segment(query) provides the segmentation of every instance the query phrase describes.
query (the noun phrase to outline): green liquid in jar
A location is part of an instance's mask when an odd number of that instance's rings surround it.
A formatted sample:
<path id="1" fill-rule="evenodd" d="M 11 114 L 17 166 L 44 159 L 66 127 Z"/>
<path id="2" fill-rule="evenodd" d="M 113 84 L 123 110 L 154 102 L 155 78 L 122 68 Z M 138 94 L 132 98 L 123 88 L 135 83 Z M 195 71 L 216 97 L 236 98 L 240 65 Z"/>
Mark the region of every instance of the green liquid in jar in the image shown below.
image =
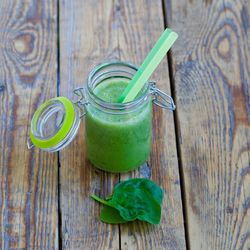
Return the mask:
<path id="1" fill-rule="evenodd" d="M 87 155 L 88 159 L 97 167 L 103 170 L 116 173 L 120 173 L 129 171 L 138 167 L 148 159 L 151 148 L 152 126 L 152 107 L 151 100 L 150 98 L 132 111 L 125 113 L 127 114 L 111 111 L 114 113 L 112 114 L 91 105 L 87 105 L 86 124 L 86 133 Z M 109 80 L 101 83 L 94 90 L 94 94 L 101 99 L 107 102 L 116 103 L 119 97 L 127 85 L 126 81 Z"/>

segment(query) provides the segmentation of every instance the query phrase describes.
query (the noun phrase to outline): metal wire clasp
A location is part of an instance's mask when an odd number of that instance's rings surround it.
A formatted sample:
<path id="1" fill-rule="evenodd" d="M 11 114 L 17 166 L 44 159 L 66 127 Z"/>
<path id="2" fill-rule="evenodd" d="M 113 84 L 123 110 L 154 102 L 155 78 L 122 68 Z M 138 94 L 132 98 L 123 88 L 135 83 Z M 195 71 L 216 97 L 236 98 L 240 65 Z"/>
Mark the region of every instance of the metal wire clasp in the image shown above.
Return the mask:
<path id="1" fill-rule="evenodd" d="M 74 88 L 73 93 L 79 97 L 81 97 L 75 102 L 73 103 L 80 109 L 82 113 L 81 112 L 80 118 L 82 118 L 86 113 L 86 105 L 89 103 L 85 100 L 84 95 L 84 88 L 82 87 L 80 87 L 75 89 Z"/>
<path id="2" fill-rule="evenodd" d="M 156 87 L 156 83 L 155 82 L 151 82 L 150 87 L 151 92 L 153 95 L 154 96 L 153 103 L 160 107 L 165 108 L 163 109 L 175 110 L 176 107 L 173 100 L 171 96 L 167 95 L 167 94 L 160 90 Z"/>
<path id="3" fill-rule="evenodd" d="M 32 139 L 28 138 L 27 143 L 27 147 L 29 150 L 33 148 L 34 146 L 34 145 L 31 140 Z"/>

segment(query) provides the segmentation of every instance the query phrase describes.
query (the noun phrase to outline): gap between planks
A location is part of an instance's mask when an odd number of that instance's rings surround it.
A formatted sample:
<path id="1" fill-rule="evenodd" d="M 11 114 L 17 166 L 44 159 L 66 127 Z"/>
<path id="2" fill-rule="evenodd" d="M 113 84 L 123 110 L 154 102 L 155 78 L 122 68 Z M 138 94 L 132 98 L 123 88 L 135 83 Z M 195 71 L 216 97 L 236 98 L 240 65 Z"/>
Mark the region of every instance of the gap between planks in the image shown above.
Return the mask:
<path id="1" fill-rule="evenodd" d="M 60 174 L 60 164 L 61 166 L 60 159 L 60 153 L 58 150 L 57 154 L 58 164 L 58 176 L 57 180 L 58 192 L 58 233 L 58 244 L 59 250 L 62 249 L 62 221 L 61 204 L 60 197 L 61 193 Z M 57 19 L 56 17 L 57 23 L 57 96 L 60 96 L 60 3 L 59 1 L 61 0 L 56 0 L 57 2 Z"/>
<path id="2" fill-rule="evenodd" d="M 185 188 L 185 181 L 184 177 L 182 160 L 181 155 L 180 139 L 179 136 L 180 132 L 180 128 L 178 120 L 178 114 L 177 107 L 175 111 L 173 111 L 174 123 L 175 134 L 176 142 L 176 148 L 179 171 L 180 187 L 181 192 L 182 210 L 183 216 L 184 228 L 186 247 L 189 250 L 190 250 L 190 242 L 188 226 L 189 226 L 187 211 L 186 197 Z M 174 101 L 174 103 L 177 103 L 177 100 L 175 88 L 175 83 L 173 75 L 173 68 L 172 55 L 171 48 L 170 50 L 167 54 L 168 68 L 170 84 L 170 92 L 172 97 Z M 162 0 L 162 10 L 163 16 L 164 28 L 168 28 L 168 22 L 166 10 L 165 2 L 166 1 Z"/>

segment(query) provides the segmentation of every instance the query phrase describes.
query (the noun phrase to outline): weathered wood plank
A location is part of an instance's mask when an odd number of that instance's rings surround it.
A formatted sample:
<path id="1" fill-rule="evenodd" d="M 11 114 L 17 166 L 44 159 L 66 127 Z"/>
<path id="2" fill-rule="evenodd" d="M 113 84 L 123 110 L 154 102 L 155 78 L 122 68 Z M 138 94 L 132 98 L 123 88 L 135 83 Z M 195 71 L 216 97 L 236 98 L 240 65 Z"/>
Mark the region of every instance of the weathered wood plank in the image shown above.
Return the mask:
<path id="1" fill-rule="evenodd" d="M 176 93 L 179 127 L 179 138 L 185 185 L 189 236 L 191 249 L 250 249 L 250 244 L 250 155 L 250 105 L 249 101 L 250 83 L 250 1 L 241 0 L 237 1 L 222 0 L 214 1 L 178 1 L 166 0 L 166 9 L 169 25 L 179 33 L 180 37 L 172 51 L 173 71 Z"/>
<path id="2" fill-rule="evenodd" d="M 137 64 L 141 63 L 155 41 L 163 30 L 163 18 L 160 0 L 155 4 L 142 1 L 135 3 L 131 1 L 124 2 L 116 1 L 95 2 L 89 1 L 76 1 L 72 2 L 62 1 L 60 7 L 60 28 L 61 32 L 60 39 L 61 83 L 60 87 L 62 95 L 72 96 L 71 92 L 73 88 L 84 84 L 88 71 L 98 63 L 111 59 L 127 60 Z M 118 227 L 103 224 L 98 221 L 100 206 L 89 199 L 90 193 L 97 192 L 103 196 L 111 193 L 114 185 L 118 180 L 118 175 L 110 175 L 94 170 L 85 158 L 84 141 L 84 130 L 82 126 L 75 142 L 61 153 L 61 172 L 60 176 L 61 186 L 62 234 L 64 248 L 74 249 L 93 248 L 91 249 L 119 248 L 119 236 Z M 162 223 L 158 228 L 142 223 L 134 223 L 121 226 L 121 247 L 131 249 L 141 248 L 150 249 L 161 249 L 165 248 L 178 249 L 184 249 L 185 245 L 180 190 L 173 118 L 172 112 L 164 112 L 159 109 L 155 109 L 154 125 L 159 128 L 154 133 L 154 144 L 151 162 L 152 172 L 147 167 L 143 168 L 157 183 L 163 187 L 165 194 L 163 209 Z M 169 81 L 167 61 L 165 59 L 154 78 L 158 83 L 159 87 L 169 92 Z M 130 176 L 139 176 L 138 171 Z M 121 177 L 127 178 L 128 174 Z"/>
<path id="3" fill-rule="evenodd" d="M 0 120 L 0 227 L 0 249 L 58 249 L 57 185 L 57 155 L 44 153 L 38 150 L 27 151 L 26 143 L 29 132 L 27 124 L 35 110 L 43 101 L 56 95 L 56 1 L 45 0 L 41 1 L 26 0 L 22 1 L 1 0 L 0 5 Z"/>
<path id="4" fill-rule="evenodd" d="M 174 124 L 172 111 L 164 110 L 158 107 L 154 107 L 153 132 L 153 145 L 151 157 L 149 165 L 145 164 L 138 170 L 126 175 L 121 175 L 121 179 L 126 179 L 130 177 L 141 177 L 150 178 L 163 188 L 164 192 L 164 200 L 162 210 L 162 219 L 161 224 L 157 226 L 153 226 L 146 223 L 137 222 L 121 225 L 121 248 L 130 250 L 135 249 L 185 249 L 185 242 L 183 220 L 178 166 L 176 150 Z M 129 61 L 137 65 L 140 65 L 164 29 L 163 13 L 161 1 L 149 1 L 139 0 L 137 1 L 115 1 L 118 19 L 118 28 L 120 56 L 121 60 Z M 157 82 L 157 86 L 165 92 L 170 93 L 170 88 L 167 59 L 165 59 L 160 65 L 152 78 Z"/>
<path id="5" fill-rule="evenodd" d="M 100 222 L 99 217 L 101 205 L 89 198 L 92 192 L 104 197 L 111 193 L 115 182 L 119 182 L 119 175 L 115 175 L 109 174 L 99 171 L 92 167 L 85 157 L 85 153 L 84 120 L 77 137 L 73 143 L 60 153 L 60 172 L 62 228 L 62 249 L 119 249 L 119 230 L 118 225 L 108 225 Z M 61 75 L 60 94 L 65 96 L 72 97 L 72 92 L 75 87 L 84 86 L 89 71 L 98 64 L 112 58 L 117 58 L 119 57 L 117 19 L 115 6 L 112 1 L 87 1 L 75 0 L 73 1 L 60 1 L 60 68 Z"/>

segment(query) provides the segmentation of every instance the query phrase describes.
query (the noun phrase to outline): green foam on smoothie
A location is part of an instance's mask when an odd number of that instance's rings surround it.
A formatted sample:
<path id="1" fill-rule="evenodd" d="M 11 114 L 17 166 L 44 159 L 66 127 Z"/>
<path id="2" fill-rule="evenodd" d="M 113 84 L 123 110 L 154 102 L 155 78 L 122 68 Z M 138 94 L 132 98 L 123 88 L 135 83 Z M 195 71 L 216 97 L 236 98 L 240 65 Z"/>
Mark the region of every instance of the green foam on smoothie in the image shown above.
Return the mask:
<path id="1" fill-rule="evenodd" d="M 94 90 L 94 94 L 104 101 L 111 103 L 118 103 L 118 99 L 126 87 L 128 83 L 129 82 L 121 81 L 117 82 L 107 81 L 108 82 L 103 82 L 97 86 Z"/>
<path id="2" fill-rule="evenodd" d="M 105 81 L 98 85 L 93 91 L 95 95 L 104 101 L 111 103 L 119 103 L 119 98 L 128 85 L 129 81 L 125 81 L 119 80 L 121 81 Z M 143 94 L 144 90 L 143 88 L 138 94 L 137 97 L 139 97 Z"/>

